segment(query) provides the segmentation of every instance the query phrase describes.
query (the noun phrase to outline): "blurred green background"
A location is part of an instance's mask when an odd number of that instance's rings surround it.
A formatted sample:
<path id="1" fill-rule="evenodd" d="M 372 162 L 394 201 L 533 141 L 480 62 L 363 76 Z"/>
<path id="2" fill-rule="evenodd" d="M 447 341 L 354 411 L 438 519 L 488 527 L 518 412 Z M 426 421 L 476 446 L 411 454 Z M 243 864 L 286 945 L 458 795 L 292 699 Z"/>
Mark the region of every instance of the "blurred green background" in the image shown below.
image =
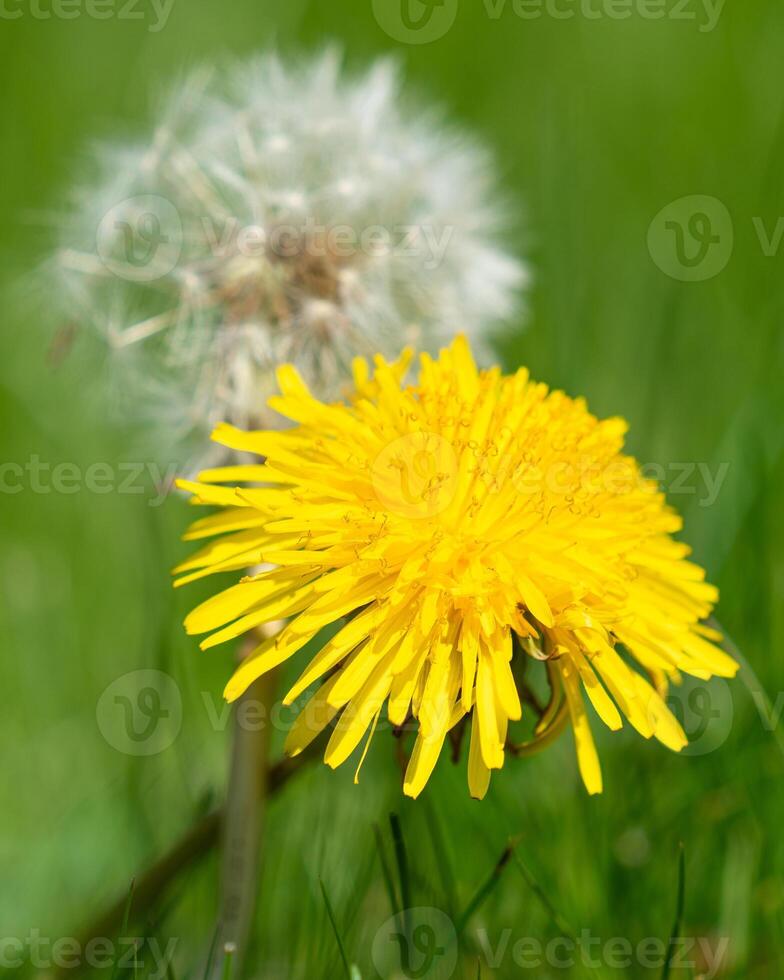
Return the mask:
<path id="1" fill-rule="evenodd" d="M 784 212 L 784 7 L 775 0 L 728 1 L 714 29 L 700 0 L 653 21 L 636 4 L 631 17 L 521 18 L 513 9 L 460 0 L 453 26 L 432 44 L 402 44 L 382 29 L 369 2 L 297 0 L 176 0 L 163 30 L 143 2 L 144 19 L 39 18 L 28 4 L 7 0 L 0 21 L 0 195 L 3 298 L 0 344 L 0 463 L 128 462 L 127 436 L 109 423 L 89 384 L 105 363 L 89 336 L 78 331 L 69 358 L 51 357 L 50 295 L 36 270 L 51 248 L 50 224 L 79 170 L 80 153 L 93 138 L 144 134 L 159 87 L 190 64 L 277 44 L 284 51 L 311 51 L 330 38 L 344 43 L 350 65 L 391 51 L 404 61 L 408 83 L 486 140 L 496 152 L 503 186 L 515 204 L 512 247 L 529 257 L 535 274 L 527 325 L 513 322 L 499 338 L 499 353 L 508 368 L 527 363 L 535 377 L 587 397 L 594 412 L 628 417 L 632 451 L 684 482 L 671 501 L 686 514 L 686 537 L 723 593 L 717 614 L 760 680 L 701 688 L 684 703 L 694 750 L 680 758 L 633 735 L 597 732 L 605 774 L 605 795 L 589 799 L 579 782 L 570 736 L 536 759 L 508 762 L 481 806 L 467 798 L 464 766 L 443 761 L 419 804 L 402 799 L 390 740 L 376 739 L 357 788 L 350 765 L 335 773 L 315 765 L 276 797 L 270 810 L 258 921 L 248 975 L 266 978 L 338 978 L 343 971 L 317 882 L 324 879 L 352 961 L 366 978 L 375 976 L 373 944 L 390 914 L 372 828 L 397 810 L 408 849 L 415 903 L 460 915 L 492 870 L 511 836 L 530 876 L 508 863 L 461 938 L 458 976 L 490 976 L 661 976 L 661 967 L 619 966 L 606 954 L 600 966 L 521 966 L 511 949 L 528 936 L 546 943 L 564 933 L 537 888 L 575 932 L 610 940 L 669 936 L 675 911 L 678 842 L 685 844 L 687 889 L 683 934 L 729 947 L 718 976 L 778 980 L 784 958 L 783 756 L 776 738 L 784 645 L 784 384 L 784 251 L 774 234 Z M 221 795 L 229 740 L 220 697 L 231 654 L 200 654 L 178 625 L 199 590 L 172 594 L 167 571 L 187 549 L 178 540 L 189 516 L 181 499 L 150 507 L 154 493 L 37 492 L 30 482 L 0 499 L 0 612 L 4 642 L 1 679 L 0 940 L 72 936 Z M 171 746 L 147 758 L 121 752 L 103 737 L 96 717 L 101 695 L 116 678 L 141 668 L 166 670 L 182 691 L 182 728 Z M 735 243 L 717 242 L 718 274 L 696 283 L 672 277 L 665 237 L 648 227 L 663 207 L 690 194 L 717 198 L 730 213 Z M 177 939 L 173 976 L 196 976 L 212 932 L 217 884 L 216 860 L 208 856 L 162 897 L 146 935 Z M 711 975 L 709 963 L 672 972 L 672 977 Z M 723 480 L 714 501 L 705 486 L 704 473 Z M 765 689 L 774 706 L 773 719 L 760 710 Z M 703 464 L 685 478 L 675 464 Z"/>

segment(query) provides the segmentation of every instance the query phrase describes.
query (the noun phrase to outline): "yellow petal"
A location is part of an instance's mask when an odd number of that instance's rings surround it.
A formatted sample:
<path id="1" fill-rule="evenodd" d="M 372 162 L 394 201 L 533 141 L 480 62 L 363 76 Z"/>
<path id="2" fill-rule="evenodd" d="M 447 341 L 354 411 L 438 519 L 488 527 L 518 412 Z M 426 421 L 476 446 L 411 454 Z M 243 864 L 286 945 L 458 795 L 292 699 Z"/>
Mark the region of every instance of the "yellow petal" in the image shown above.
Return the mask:
<path id="1" fill-rule="evenodd" d="M 472 712 L 472 718 L 468 767 L 468 776 L 469 792 L 473 799 L 483 800 L 489 787 L 491 772 L 484 762 L 480 746 L 480 739 L 478 725 L 478 713 L 476 709 Z"/>
<path id="2" fill-rule="evenodd" d="M 312 696 L 297 717 L 287 736 L 284 747 L 284 752 L 288 755 L 293 757 L 301 753 L 331 722 L 337 713 L 337 709 L 333 708 L 328 702 L 329 691 L 335 679 L 331 678 Z"/>
<path id="3" fill-rule="evenodd" d="M 431 775 L 442 750 L 446 733 L 446 729 L 441 736 L 426 738 L 420 733 L 417 738 L 413 752 L 405 773 L 404 784 L 404 794 L 414 799 L 420 795 Z"/>
<path id="4" fill-rule="evenodd" d="M 574 650 L 569 654 L 575 663 L 588 696 L 596 712 L 607 727 L 614 731 L 620 730 L 624 724 L 616 706 L 611 699 L 588 661 L 579 650 Z"/>
<path id="5" fill-rule="evenodd" d="M 474 702 L 474 694 L 473 690 L 476 673 L 479 644 L 478 628 L 474 624 L 472 619 L 466 619 L 463 623 L 460 638 L 460 645 L 462 661 L 462 680 L 461 685 L 462 689 L 461 696 L 464 709 L 469 712 Z"/>
<path id="6" fill-rule="evenodd" d="M 227 701 L 232 702 L 242 695 L 253 682 L 265 673 L 282 663 L 308 642 L 312 635 L 299 633 L 296 628 L 297 620 L 295 620 L 275 636 L 265 640 L 245 659 L 229 681 L 224 691 L 224 696 Z"/>
<path id="7" fill-rule="evenodd" d="M 688 740 L 681 726 L 658 693 L 641 676 L 636 674 L 635 678 L 640 702 L 650 718 L 655 737 L 667 747 L 676 752 L 680 752 L 688 744 Z"/>
<path id="8" fill-rule="evenodd" d="M 499 702 L 506 717 L 514 722 L 522 718 L 522 709 L 519 696 L 510 663 L 503 649 L 497 650 L 493 649 L 492 657 L 494 674 L 494 685 Z"/>
<path id="9" fill-rule="evenodd" d="M 356 748 L 389 692 L 391 679 L 388 669 L 388 663 L 382 662 L 368 679 L 366 683 L 357 695 L 345 708 L 336 725 L 327 747 L 324 761 L 333 769 L 342 764 Z"/>
<path id="10" fill-rule="evenodd" d="M 200 644 L 201 650 L 206 650 L 231 640 L 261 625 L 290 617 L 300 612 L 310 604 L 313 592 L 313 585 L 309 583 L 296 590 L 288 589 L 265 603 L 259 608 L 240 618 L 230 625 L 204 639 Z"/>
<path id="11" fill-rule="evenodd" d="M 492 667 L 490 656 L 486 650 L 482 649 L 479 656 L 476 689 L 476 701 L 474 709 L 478 714 L 481 753 L 485 764 L 490 769 L 499 769 L 503 767 L 504 755 L 504 747 L 499 741 Z"/>
<path id="12" fill-rule="evenodd" d="M 179 478 L 176 482 L 177 488 L 193 494 L 192 502 L 201 504 L 234 507 L 243 507 L 243 502 L 235 489 L 205 484 Z"/>
<path id="13" fill-rule="evenodd" d="M 243 483 L 247 482 L 264 483 L 267 476 L 265 466 L 261 464 L 246 464 L 220 467 L 203 470 L 198 475 L 199 481 L 203 483 Z"/>
<path id="14" fill-rule="evenodd" d="M 553 625 L 553 615 L 548 602 L 541 590 L 525 575 L 519 574 L 517 583 L 525 605 L 535 618 L 545 626 L 549 627 Z"/>
<path id="15" fill-rule="evenodd" d="M 575 669 L 568 659 L 564 658 L 559 663 L 570 712 L 580 772 L 586 788 L 591 795 L 600 794 L 603 789 L 601 768 L 585 710 Z"/>
<path id="16" fill-rule="evenodd" d="M 364 640 L 379 618 L 383 608 L 375 605 L 369 607 L 349 622 L 334 636 L 328 641 L 289 691 L 283 701 L 286 705 L 290 704 L 316 680 L 346 657 L 351 650 Z M 338 703 L 336 710 L 343 705 Z"/>
<path id="17" fill-rule="evenodd" d="M 261 527 L 268 519 L 266 515 L 259 513 L 248 507 L 229 507 L 224 510 L 194 522 L 183 536 L 183 541 L 195 540 L 219 534 L 247 529 L 253 527 Z"/>
<path id="18" fill-rule="evenodd" d="M 284 592 L 291 592 L 303 582 L 302 577 L 283 577 L 280 570 L 274 570 L 253 581 L 243 581 L 211 597 L 191 611 L 185 619 L 185 627 L 188 634 L 195 635 L 208 632 L 229 622 L 250 611 L 264 601 Z"/>

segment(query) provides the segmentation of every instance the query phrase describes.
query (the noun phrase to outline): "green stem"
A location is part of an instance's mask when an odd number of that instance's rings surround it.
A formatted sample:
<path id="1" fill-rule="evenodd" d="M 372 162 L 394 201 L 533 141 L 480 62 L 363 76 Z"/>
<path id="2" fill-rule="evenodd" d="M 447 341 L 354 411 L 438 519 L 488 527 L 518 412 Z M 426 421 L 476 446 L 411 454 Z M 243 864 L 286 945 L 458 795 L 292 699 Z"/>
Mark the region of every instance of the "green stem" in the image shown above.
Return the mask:
<path id="1" fill-rule="evenodd" d="M 536 754 L 558 739 L 566 727 L 569 720 L 569 712 L 568 703 L 564 695 L 563 686 L 558 670 L 551 661 L 547 661 L 547 667 L 551 688 L 551 698 L 540 721 L 537 725 L 532 739 L 522 743 L 514 743 L 508 742 L 506 747 L 515 757 L 528 756 Z"/>
<path id="2" fill-rule="evenodd" d="M 175 880 L 209 854 L 219 843 L 225 815 L 224 807 L 209 812 L 194 823 L 161 858 L 136 876 L 132 905 L 129 911 L 129 924 L 144 921 L 147 915 L 162 899 Z M 122 929 L 127 903 L 127 888 L 122 896 L 106 909 L 79 934 L 80 947 L 84 948 L 95 938 L 117 936 Z M 296 758 L 284 758 L 270 768 L 267 791 L 269 797 L 283 788 L 291 778 L 319 756 L 324 747 L 317 740 Z M 53 977 L 62 977 L 70 972 L 64 968 L 54 968 Z"/>
<path id="3" fill-rule="evenodd" d="M 245 957 L 251 934 L 258 893 L 260 856 L 267 797 L 269 766 L 270 714 L 276 688 L 274 671 L 256 680 L 236 702 L 234 713 L 232 755 L 223 832 L 219 919 L 217 929 L 217 950 L 221 951 L 232 950 L 231 968 L 235 975 L 242 977 Z M 209 980 L 221 980 L 224 974 L 224 964 L 220 957 L 213 967 Z M 255 647 L 256 637 L 251 636 L 247 645 Z"/>
<path id="4" fill-rule="evenodd" d="M 682 842 L 679 846 L 678 865 L 678 878 L 675 919 L 671 932 L 666 962 L 662 974 L 662 980 L 668 980 L 677 954 L 677 942 L 680 936 L 682 926 L 685 903 L 685 850 Z"/>

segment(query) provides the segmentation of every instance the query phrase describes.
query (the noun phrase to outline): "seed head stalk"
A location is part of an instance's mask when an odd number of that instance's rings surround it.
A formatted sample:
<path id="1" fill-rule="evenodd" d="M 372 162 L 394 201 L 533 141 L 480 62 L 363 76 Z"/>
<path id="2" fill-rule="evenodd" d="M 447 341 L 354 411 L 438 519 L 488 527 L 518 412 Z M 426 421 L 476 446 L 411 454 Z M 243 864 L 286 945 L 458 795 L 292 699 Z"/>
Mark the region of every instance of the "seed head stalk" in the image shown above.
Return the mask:
<path id="1" fill-rule="evenodd" d="M 231 757 L 221 851 L 220 902 L 216 932 L 218 950 L 232 949 L 232 971 L 235 976 L 241 976 L 253 925 L 258 898 L 261 863 L 263 859 L 263 839 L 269 779 L 271 712 L 277 686 L 277 672 L 272 672 L 267 676 L 259 678 L 236 703 L 233 714 Z M 282 624 L 269 624 L 261 635 L 251 634 L 242 645 L 241 658 L 248 656 L 257 642 L 274 634 Z M 225 957 L 218 956 L 213 959 L 208 980 L 222 980 Z M 249 717 L 256 719 L 253 724 L 249 723 Z"/>

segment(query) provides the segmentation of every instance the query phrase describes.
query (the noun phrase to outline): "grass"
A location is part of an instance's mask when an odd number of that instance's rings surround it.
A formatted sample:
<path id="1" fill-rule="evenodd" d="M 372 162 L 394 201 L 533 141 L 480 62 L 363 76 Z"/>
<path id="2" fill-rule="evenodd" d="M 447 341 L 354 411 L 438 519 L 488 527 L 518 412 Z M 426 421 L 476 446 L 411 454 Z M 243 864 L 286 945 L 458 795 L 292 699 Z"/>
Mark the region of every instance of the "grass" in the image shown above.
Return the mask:
<path id="1" fill-rule="evenodd" d="M 689 21 L 488 18 L 481 4 L 462 4 L 453 30 L 431 46 L 400 48 L 379 30 L 368 4 L 237 0 L 229 7 L 193 0 L 175 4 L 167 28 L 152 35 L 141 21 L 5 20 L 0 31 L 0 76 L 3 87 L 0 251 L 6 296 L 0 338 L 0 461 L 127 462 L 131 435 L 110 425 L 88 382 L 104 369 L 100 352 L 83 330 L 57 369 L 48 360 L 54 298 L 31 276 L 47 249 L 46 224 L 69 187 L 82 147 L 96 136 L 142 130 L 155 86 L 193 60 L 250 51 L 275 37 L 284 49 L 316 47 L 326 35 L 344 39 L 355 63 L 389 50 L 406 60 L 409 79 L 494 145 L 514 216 L 511 244 L 529 255 L 536 272 L 528 321 L 499 330 L 498 350 L 508 368 L 526 362 L 536 377 L 586 397 L 597 414 L 624 414 L 631 422 L 630 447 L 643 461 L 664 466 L 673 501 L 687 517 L 685 535 L 723 594 L 717 613 L 780 715 L 781 650 L 784 645 L 784 431 L 782 254 L 766 257 L 753 219 L 772 230 L 784 209 L 784 99 L 779 55 L 784 9 L 772 0 L 727 4 L 715 32 L 702 33 Z M 333 977 L 345 972 L 318 883 L 325 881 L 348 961 L 372 979 L 374 940 L 392 913 L 373 828 L 397 812 L 413 905 L 466 910 L 509 840 L 546 902 L 510 866 L 490 889 L 466 927 L 460 975 L 519 977 L 512 951 L 519 940 L 550 941 L 564 933 L 561 922 L 606 940 L 668 939 L 676 900 L 672 856 L 683 840 L 688 888 L 680 935 L 730 942 L 721 978 L 776 980 L 784 953 L 784 888 L 781 877 L 784 758 L 750 691 L 738 681 L 691 708 L 694 731 L 707 724 L 709 750 L 676 757 L 627 733 L 598 735 L 606 786 L 603 797 L 589 800 L 580 786 L 569 735 L 538 757 L 509 761 L 481 806 L 468 799 L 464 766 L 442 761 L 422 801 L 402 800 L 392 744 L 375 738 L 357 788 L 351 765 L 336 773 L 316 766 L 289 784 L 270 806 L 260 920 L 249 958 L 263 978 Z M 187 507 L 177 498 L 151 508 L 151 494 L 35 493 L 28 483 L 22 493 L 3 495 L 0 511 L 0 622 L 6 641 L 0 688 L 0 738 L 6 790 L 0 816 L 0 916 L 3 937 L 66 937 L 124 890 L 139 868 L 159 855 L 222 792 L 227 735 L 218 697 L 230 668 L 230 653 L 200 655 L 178 624 L 200 591 L 172 595 L 167 572 L 181 554 Z M 705 283 L 678 283 L 657 269 L 645 246 L 649 223 L 665 204 L 688 194 L 711 194 L 727 204 L 735 226 L 735 249 L 725 271 Z M 181 733 L 167 750 L 148 759 L 121 754 L 102 737 L 95 717 L 99 696 L 120 674 L 144 668 L 165 670 L 176 679 L 182 698 Z M 217 868 L 210 859 L 188 873 L 158 919 L 156 937 L 177 939 L 172 970 L 178 979 L 199 975 L 209 952 Z M 697 469 L 679 494 L 672 487 L 682 463 L 701 463 L 712 477 L 727 468 L 715 501 Z M 660 976 L 662 967 L 626 971 L 631 976 Z M 494 968 L 485 953 L 503 948 L 507 951 Z M 595 976 L 620 975 L 604 961 Z M 554 974 L 583 977 L 579 965 Z M 670 980 L 690 975 L 673 964 Z"/>
<path id="2" fill-rule="evenodd" d="M 677 958 L 677 944 L 681 938 L 685 904 L 686 884 L 685 861 L 685 850 L 682 844 L 679 848 L 678 861 L 678 876 L 677 895 L 675 919 L 671 933 L 667 959 L 662 974 L 662 980 L 668 980 L 672 972 L 673 966 Z"/>

